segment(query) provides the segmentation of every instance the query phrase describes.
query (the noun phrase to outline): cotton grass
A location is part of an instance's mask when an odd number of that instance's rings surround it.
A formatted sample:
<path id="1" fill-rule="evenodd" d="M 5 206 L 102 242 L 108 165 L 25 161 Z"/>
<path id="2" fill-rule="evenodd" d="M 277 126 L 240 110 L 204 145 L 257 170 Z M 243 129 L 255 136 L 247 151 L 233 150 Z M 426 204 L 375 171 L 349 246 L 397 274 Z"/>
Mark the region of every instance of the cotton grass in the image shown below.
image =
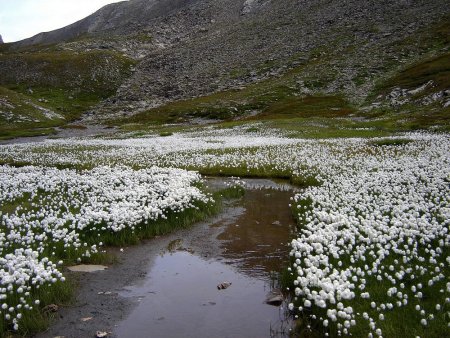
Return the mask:
<path id="1" fill-rule="evenodd" d="M 450 284 L 448 277 L 450 234 L 450 138 L 446 135 L 414 133 L 394 137 L 407 141 L 385 146 L 386 139 L 355 139 L 304 140 L 288 138 L 260 126 L 261 135 L 250 135 L 240 128 L 176 134 L 166 137 L 153 136 L 136 139 L 89 139 L 53 140 L 38 144 L 0 146 L 0 157 L 9 161 L 25 161 L 36 165 L 86 167 L 106 166 L 83 172 L 35 167 L 21 168 L 2 167 L 0 187 L 2 201 L 10 203 L 25 196 L 35 204 L 2 215 L 2 223 L 7 232 L 0 234 L 4 260 L 3 266 L 15 266 L 15 259 L 34 262 L 32 267 L 25 265 L 17 277 L 26 284 L 41 272 L 43 281 L 62 278 L 56 265 L 42 256 L 43 249 L 33 243 L 55 240 L 86 254 L 98 250 L 98 246 L 86 246 L 79 234 L 86 231 L 93 233 L 114 232 L 133 227 L 146 220 L 163 217 L 166 209 L 179 210 L 192 206 L 192 200 L 207 198 L 191 184 L 199 180 L 198 174 L 169 168 L 187 168 L 209 173 L 290 177 L 300 182 L 317 182 L 292 198 L 291 204 L 300 225 L 298 234 L 291 242 L 292 272 L 294 298 L 289 307 L 295 314 L 309 317 L 310 323 L 319 322 L 326 335 L 346 335 L 355 332 L 374 337 L 386 335 L 385 327 L 397 313 L 409 313 L 419 327 L 430 327 L 435 321 L 444 317 L 449 302 Z M 8 297 L 8 292 L 26 292 L 26 288 L 12 280 L 6 283 L 1 297 Z M 147 168 L 154 166 L 159 168 L 133 170 L 128 168 Z M 48 196 L 44 203 L 36 200 Z M 8 316 L 10 305 L 5 301 Z"/>

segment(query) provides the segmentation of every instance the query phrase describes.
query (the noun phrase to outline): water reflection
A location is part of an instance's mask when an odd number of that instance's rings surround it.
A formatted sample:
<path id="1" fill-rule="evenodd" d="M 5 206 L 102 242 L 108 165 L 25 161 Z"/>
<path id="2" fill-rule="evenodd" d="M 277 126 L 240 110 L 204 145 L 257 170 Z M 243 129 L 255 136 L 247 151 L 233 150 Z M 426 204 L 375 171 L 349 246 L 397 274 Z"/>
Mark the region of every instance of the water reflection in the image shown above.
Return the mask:
<path id="1" fill-rule="evenodd" d="M 140 299 L 139 305 L 125 321 L 120 324 L 115 333 L 119 337 L 154 338 L 173 337 L 264 337 L 269 335 L 270 329 L 280 321 L 283 313 L 281 309 L 263 303 L 265 295 L 269 290 L 269 285 L 263 280 L 252 278 L 237 272 L 231 267 L 216 261 L 206 261 L 188 252 L 181 251 L 158 257 L 151 271 L 151 279 L 143 286 L 129 289 L 127 295 Z M 217 285 L 225 281 L 231 281 L 231 286 L 224 290 L 218 290 Z"/>
<path id="2" fill-rule="evenodd" d="M 237 219 L 236 224 L 228 226 L 223 233 L 219 235 L 218 239 L 223 241 L 222 246 L 223 250 L 222 254 L 226 261 L 236 266 L 243 272 L 255 277 L 267 277 L 271 271 L 280 271 L 286 261 L 289 251 L 287 243 L 291 237 L 291 232 L 295 222 L 288 206 L 292 191 L 287 191 L 270 189 L 258 190 L 247 190 L 241 202 L 246 211 Z"/>

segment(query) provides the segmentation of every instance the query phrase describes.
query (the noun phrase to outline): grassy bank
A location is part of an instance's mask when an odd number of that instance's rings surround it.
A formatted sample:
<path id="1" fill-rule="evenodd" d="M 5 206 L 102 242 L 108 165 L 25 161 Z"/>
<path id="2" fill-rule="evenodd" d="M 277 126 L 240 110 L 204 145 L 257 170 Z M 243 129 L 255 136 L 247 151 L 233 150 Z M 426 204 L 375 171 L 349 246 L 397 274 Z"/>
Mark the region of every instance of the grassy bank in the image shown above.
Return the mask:
<path id="1" fill-rule="evenodd" d="M 105 256 L 102 249 L 106 246 L 120 246 L 134 244 L 138 244 L 140 240 L 147 239 L 187 227 L 199 221 L 218 213 L 221 209 L 223 200 L 242 196 L 244 192 L 241 187 L 235 186 L 209 193 L 205 186 L 197 184 L 199 189 L 210 196 L 207 200 L 199 199 L 194 199 L 183 207 L 169 207 L 161 213 L 160 217 L 153 218 L 126 226 L 120 231 L 104 230 L 109 226 L 106 221 L 89 224 L 79 231 L 74 245 L 67 245 L 70 241 L 59 241 L 55 233 L 65 229 L 56 227 L 54 232 L 40 232 L 35 223 L 32 219 L 26 228 L 33 228 L 34 236 L 40 237 L 39 250 L 39 256 L 33 256 L 52 267 L 52 275 L 45 277 L 38 274 L 29 280 L 19 280 L 17 285 L 8 285 L 7 280 L 3 278 L 3 285 L 8 287 L 7 297 L 3 298 L 5 303 L 1 310 L 4 314 L 0 321 L 0 335 L 7 337 L 14 334 L 29 336 L 48 327 L 55 313 L 48 305 L 55 304 L 62 306 L 70 304 L 76 287 L 72 281 L 67 281 L 59 271 L 63 271 L 64 266 L 80 263 L 101 263 L 114 261 L 111 256 Z M 41 210 L 50 210 L 48 204 L 52 205 L 55 199 L 66 199 L 64 190 L 70 190 L 70 186 L 55 189 L 39 188 L 33 195 L 26 193 L 1 204 L 2 220 L 1 230 L 11 239 L 2 245 L 2 255 L 7 259 L 13 255 L 18 255 L 18 251 L 25 244 L 23 240 L 14 240 L 19 234 L 23 238 L 28 238 L 28 250 L 33 250 L 34 245 L 29 237 L 30 232 L 10 223 L 14 218 L 13 214 L 22 215 L 30 215 Z M 59 217 L 63 220 L 64 208 L 70 209 L 70 214 L 80 214 L 82 207 L 74 205 L 62 207 Z M 38 218 L 43 222 L 52 222 L 51 217 L 43 220 L 38 214 Z M 66 223 L 66 229 L 75 229 L 71 224 Z M 59 196 L 57 191 L 61 192 L 63 197 Z M 164 191 L 160 198 L 164 198 Z M 80 247 L 77 243 L 83 243 Z M 92 252 L 88 253 L 85 249 Z"/>

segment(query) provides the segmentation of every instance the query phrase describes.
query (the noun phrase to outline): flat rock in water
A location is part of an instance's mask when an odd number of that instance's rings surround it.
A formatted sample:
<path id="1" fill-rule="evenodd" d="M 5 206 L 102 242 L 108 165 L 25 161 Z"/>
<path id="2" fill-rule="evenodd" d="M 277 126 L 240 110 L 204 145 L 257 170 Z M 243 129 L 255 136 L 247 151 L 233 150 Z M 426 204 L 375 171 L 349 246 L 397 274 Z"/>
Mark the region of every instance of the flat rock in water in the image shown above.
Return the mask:
<path id="1" fill-rule="evenodd" d="M 75 272 L 91 272 L 102 271 L 108 268 L 106 267 L 108 266 L 98 265 L 88 265 L 80 264 L 82 265 L 77 265 L 68 267 L 69 270 Z"/>
<path id="2" fill-rule="evenodd" d="M 280 306 L 282 303 L 284 299 L 284 297 L 281 291 L 279 290 L 275 290 L 270 293 L 267 296 L 265 303 L 275 306 Z"/>

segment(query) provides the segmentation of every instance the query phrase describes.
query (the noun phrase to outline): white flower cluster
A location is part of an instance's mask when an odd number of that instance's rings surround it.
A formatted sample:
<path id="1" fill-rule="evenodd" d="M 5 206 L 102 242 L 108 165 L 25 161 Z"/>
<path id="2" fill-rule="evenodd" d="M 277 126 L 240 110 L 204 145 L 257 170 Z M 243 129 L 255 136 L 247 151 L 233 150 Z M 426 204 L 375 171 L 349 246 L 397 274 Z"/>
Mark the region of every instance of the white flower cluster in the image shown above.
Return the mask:
<path id="1" fill-rule="evenodd" d="M 136 170 L 125 167 L 100 167 L 87 171 L 63 170 L 34 166 L 19 168 L 0 166 L 0 201 L 3 211 L 0 215 L 0 297 L 2 304 L 1 314 L 7 320 L 12 322 L 16 329 L 23 310 L 32 307 L 30 303 L 31 291 L 44 284 L 50 284 L 64 279 L 56 264 L 52 262 L 58 250 L 72 250 L 77 257 L 87 256 L 96 251 L 101 243 L 92 244 L 92 239 L 107 233 L 116 233 L 124 229 L 134 229 L 152 220 L 166 217 L 167 212 L 178 212 L 194 207 L 194 201 L 210 202 L 210 198 L 193 184 L 200 180 L 198 173 L 177 169 L 164 169 L 153 167 L 148 169 Z"/>
<path id="2" fill-rule="evenodd" d="M 362 319 L 367 321 L 370 336 L 382 336 L 382 331 L 377 323 L 382 322 L 394 308 L 407 307 L 420 310 L 420 324 L 425 325 L 439 313 L 443 316 L 440 305 L 449 301 L 446 270 L 449 264 L 450 228 L 450 143 L 447 137 L 437 137 L 433 139 L 425 139 L 400 147 L 368 147 L 362 152 L 357 150 L 349 153 L 331 155 L 324 163 L 334 167 L 333 162 L 343 155 L 339 169 L 335 168 L 326 178 L 322 186 L 309 188 L 304 192 L 295 196 L 294 201 L 299 207 L 299 217 L 304 223 L 297 238 L 292 241 L 293 270 L 295 277 L 295 293 L 300 309 L 316 307 L 325 328 L 334 321 L 340 334 L 347 334 L 357 321 Z M 436 294 L 441 295 L 425 310 L 423 298 Z"/>
<path id="3" fill-rule="evenodd" d="M 271 135 L 275 133 L 266 132 L 264 138 L 259 134 L 252 134 L 244 133 L 239 129 L 229 131 L 223 135 L 215 136 L 208 131 L 186 134 L 176 134 L 166 137 L 152 136 L 145 138 L 123 139 L 91 139 L 87 138 L 50 140 L 40 143 L 32 143 L 0 145 L 0 158 L 18 162 L 26 161 L 34 164 L 45 165 L 66 164 L 70 165 L 87 164 L 96 165 L 100 164 L 109 165 L 126 164 L 135 167 L 146 167 L 154 165 L 168 167 L 179 167 L 204 166 L 209 165 L 204 161 L 214 160 L 215 155 L 205 156 L 204 150 L 224 151 L 230 149 L 245 149 L 251 151 L 257 147 L 274 146 L 282 146 L 295 144 L 302 141 Z M 227 158 L 223 158 L 221 162 L 229 160 Z M 197 159 L 197 153 L 202 155 Z"/>
<path id="4" fill-rule="evenodd" d="M 298 236 L 292 243 L 293 269 L 297 299 L 289 308 L 313 309 L 311 317 L 321 321 L 325 327 L 335 325 L 342 334 L 350 333 L 352 326 L 367 320 L 368 334 L 382 336 L 382 323 L 389 318 L 389 312 L 406 307 L 419 314 L 422 325 L 428 325 L 445 310 L 444 304 L 449 302 L 450 283 L 446 283 L 449 262 L 450 178 L 450 138 L 446 135 L 414 133 L 395 138 L 405 140 L 389 146 L 389 139 L 350 139 L 306 140 L 287 138 L 258 126 L 260 132 L 250 133 L 243 128 L 176 134 L 166 137 L 152 137 L 137 139 L 89 139 L 53 140 L 42 143 L 0 146 L 0 158 L 19 162 L 23 161 L 41 164 L 95 165 L 101 163 L 106 165 L 125 164 L 137 167 L 151 166 L 208 169 L 219 172 L 223 169 L 239 169 L 240 175 L 254 171 L 261 173 L 270 172 L 305 180 L 305 186 L 311 177 L 322 184 L 296 195 L 292 203 L 298 210 L 298 217 L 303 223 Z M 90 197 L 89 189 L 74 192 L 68 190 L 78 215 L 68 222 L 82 228 L 99 221 L 105 229 L 119 230 L 142 216 L 137 212 L 125 217 L 124 206 L 118 202 L 114 208 L 109 208 L 102 197 Z M 61 215 L 44 210 L 36 219 L 42 228 L 42 221 L 55 223 Z M 2 188 L 9 200 L 18 198 L 16 189 Z M 142 209 L 140 197 L 131 200 L 130 210 Z M 429 298 L 437 293 L 442 296 L 429 307 Z M 12 222 L 21 222 L 21 215 L 8 215 Z M 56 236 L 72 238 L 71 230 L 59 235 L 55 230 Z M 54 183 L 42 181 L 43 191 Z M 27 180 L 23 179 L 22 190 L 27 191 Z M 90 207 L 91 203 L 102 206 L 94 210 Z M 105 186 L 114 186 L 114 181 L 108 181 Z"/>

